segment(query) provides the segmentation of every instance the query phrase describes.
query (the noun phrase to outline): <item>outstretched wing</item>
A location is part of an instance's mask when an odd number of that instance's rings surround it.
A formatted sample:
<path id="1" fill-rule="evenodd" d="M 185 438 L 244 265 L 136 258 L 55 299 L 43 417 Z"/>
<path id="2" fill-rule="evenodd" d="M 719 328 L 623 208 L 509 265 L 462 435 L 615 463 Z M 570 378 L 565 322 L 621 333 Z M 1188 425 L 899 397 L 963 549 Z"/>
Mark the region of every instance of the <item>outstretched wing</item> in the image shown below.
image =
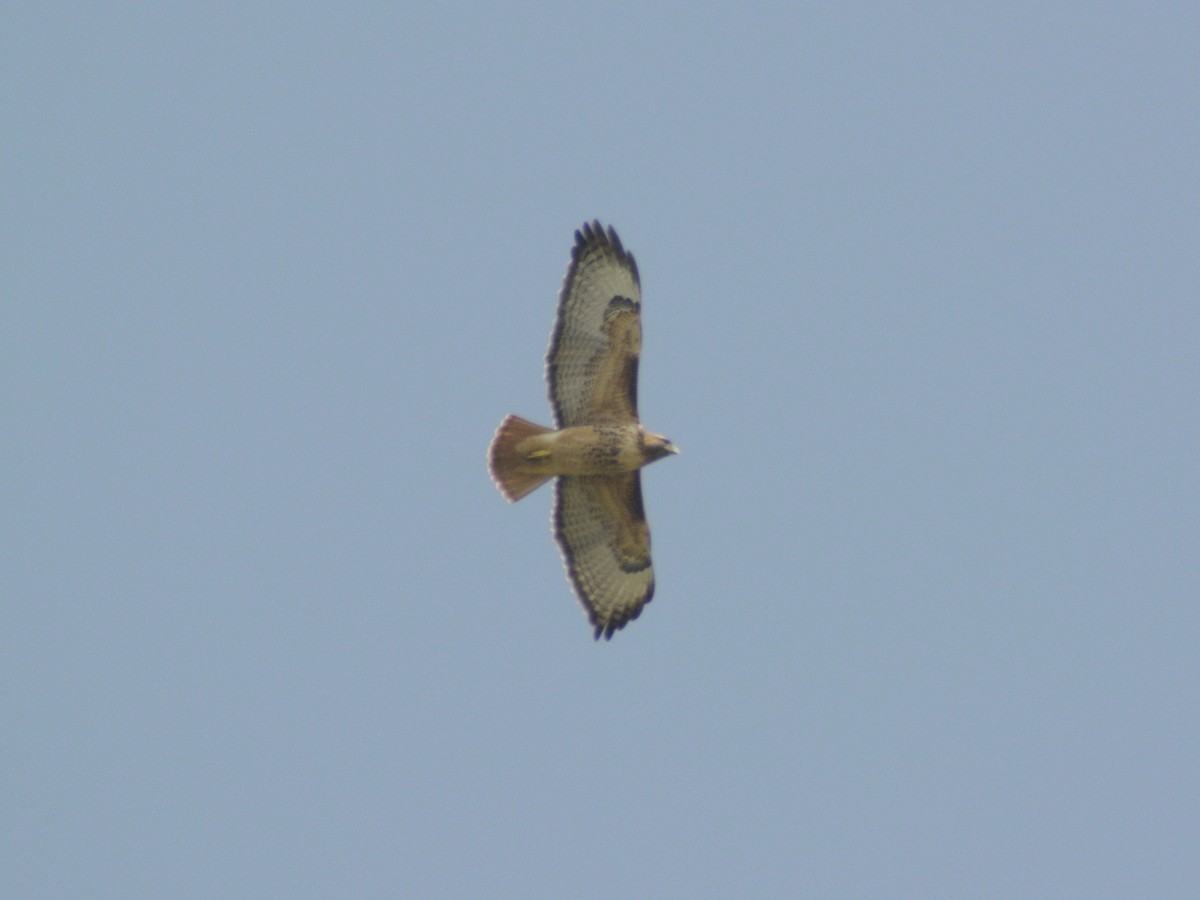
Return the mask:
<path id="1" fill-rule="evenodd" d="M 641 342 L 639 277 L 634 257 L 624 249 L 615 231 L 596 221 L 578 231 L 571 261 L 560 295 L 557 317 L 547 358 L 547 376 L 557 427 L 637 420 L 637 376 Z"/>
<path id="2" fill-rule="evenodd" d="M 628 622 L 637 618 L 644 606 L 651 601 L 654 590 L 654 575 L 650 555 L 650 535 L 643 508 L 639 473 L 633 472 L 609 476 L 563 476 L 557 479 L 554 513 L 554 533 L 562 553 L 569 578 L 594 627 L 597 640 L 602 635 L 608 639 Z"/>

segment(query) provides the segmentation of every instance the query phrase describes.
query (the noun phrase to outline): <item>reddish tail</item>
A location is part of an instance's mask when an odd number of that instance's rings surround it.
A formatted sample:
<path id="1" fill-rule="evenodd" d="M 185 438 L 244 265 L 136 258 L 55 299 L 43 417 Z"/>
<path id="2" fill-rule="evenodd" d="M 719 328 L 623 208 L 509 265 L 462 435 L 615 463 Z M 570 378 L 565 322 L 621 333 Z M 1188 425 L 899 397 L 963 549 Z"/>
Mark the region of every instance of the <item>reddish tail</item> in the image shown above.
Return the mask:
<path id="1" fill-rule="evenodd" d="M 489 467 L 491 476 L 504 497 L 511 502 L 516 502 L 537 488 L 552 475 L 529 471 L 523 455 L 517 452 L 517 445 L 527 438 L 548 433 L 552 430 L 510 414 L 500 424 L 489 449 Z"/>

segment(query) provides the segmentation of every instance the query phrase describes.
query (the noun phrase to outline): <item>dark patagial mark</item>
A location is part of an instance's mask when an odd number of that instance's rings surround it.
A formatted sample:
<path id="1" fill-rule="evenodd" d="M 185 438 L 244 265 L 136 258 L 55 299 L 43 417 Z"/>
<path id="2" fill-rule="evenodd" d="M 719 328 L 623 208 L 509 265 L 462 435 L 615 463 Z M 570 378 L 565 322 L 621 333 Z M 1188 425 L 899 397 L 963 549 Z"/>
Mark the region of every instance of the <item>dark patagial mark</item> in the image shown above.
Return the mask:
<path id="1" fill-rule="evenodd" d="M 625 297 L 618 295 L 614 295 L 609 302 L 605 313 L 606 319 L 610 318 L 620 313 L 625 312 L 637 313 L 641 305 L 630 298 Z"/>

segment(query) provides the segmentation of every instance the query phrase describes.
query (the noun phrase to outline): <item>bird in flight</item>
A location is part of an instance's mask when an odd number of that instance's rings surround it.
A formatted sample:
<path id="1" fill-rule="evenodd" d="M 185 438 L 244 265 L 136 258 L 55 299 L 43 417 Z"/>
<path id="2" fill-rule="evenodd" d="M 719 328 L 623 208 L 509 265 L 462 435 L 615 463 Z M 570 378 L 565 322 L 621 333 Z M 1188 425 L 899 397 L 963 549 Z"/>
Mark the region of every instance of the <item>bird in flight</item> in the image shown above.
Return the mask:
<path id="1" fill-rule="evenodd" d="M 504 497 L 514 503 L 554 476 L 556 480 L 552 527 L 571 583 L 592 624 L 596 638 L 608 638 L 640 614 L 655 592 L 649 531 L 643 506 L 639 469 L 678 450 L 668 439 L 643 429 L 637 412 L 637 375 L 641 344 L 640 287 L 637 265 L 613 229 L 594 221 L 575 232 L 575 244 L 561 293 L 545 366 L 555 430 L 510 414 L 500 423 L 489 449 L 489 473 Z"/>

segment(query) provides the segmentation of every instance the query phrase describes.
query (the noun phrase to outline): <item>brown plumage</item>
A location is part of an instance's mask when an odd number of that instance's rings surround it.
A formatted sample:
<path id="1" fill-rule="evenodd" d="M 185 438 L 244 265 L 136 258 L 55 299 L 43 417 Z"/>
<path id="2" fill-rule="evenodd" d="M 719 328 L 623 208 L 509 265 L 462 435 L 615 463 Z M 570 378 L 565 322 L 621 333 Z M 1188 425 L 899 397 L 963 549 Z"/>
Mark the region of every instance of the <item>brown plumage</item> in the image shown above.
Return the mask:
<path id="1" fill-rule="evenodd" d="M 511 502 L 519 500 L 534 490 L 553 475 L 543 467 L 539 470 L 538 466 L 530 461 L 531 446 L 526 441 L 531 438 L 553 433 L 551 429 L 536 424 L 510 413 L 503 421 L 496 432 L 489 451 L 489 462 L 491 475 L 504 497 Z"/>
<path id="2" fill-rule="evenodd" d="M 593 222 L 576 232 L 576 243 L 562 290 L 547 362 L 547 377 L 557 430 L 548 429 L 511 414 L 500 424 L 489 450 L 489 471 L 504 497 L 515 503 L 553 476 L 557 478 L 553 528 L 572 584 L 593 625 L 596 637 L 609 637 L 638 615 L 654 594 L 649 532 L 642 503 L 639 468 L 678 451 L 666 438 L 646 431 L 638 421 L 637 378 L 641 343 L 640 284 L 635 260 L 623 247 L 614 230 Z"/>

